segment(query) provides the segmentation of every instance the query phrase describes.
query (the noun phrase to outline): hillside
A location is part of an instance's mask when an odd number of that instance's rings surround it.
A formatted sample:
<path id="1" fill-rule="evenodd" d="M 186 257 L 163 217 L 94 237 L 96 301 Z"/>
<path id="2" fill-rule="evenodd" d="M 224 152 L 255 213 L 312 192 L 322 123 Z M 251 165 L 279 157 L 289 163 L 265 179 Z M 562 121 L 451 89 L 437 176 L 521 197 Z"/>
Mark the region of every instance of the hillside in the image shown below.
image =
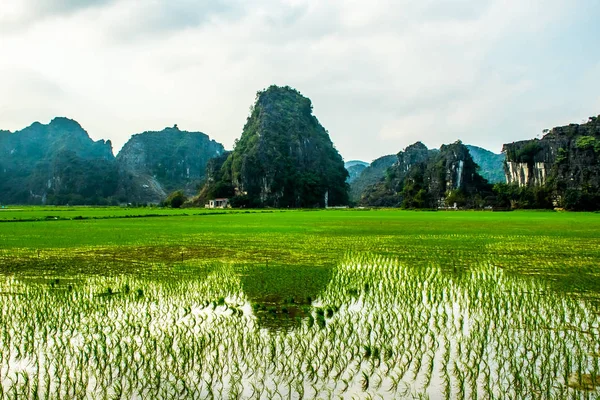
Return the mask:
<path id="1" fill-rule="evenodd" d="M 312 113 L 312 102 L 290 87 L 272 86 L 258 94 L 240 138 L 223 166 L 223 184 L 231 184 L 237 196 L 233 199 L 234 204 L 249 206 L 296 207 L 332 206 L 346 204 L 348 200 L 346 179 L 348 175 L 341 156 L 334 147 L 327 132 Z"/>
<path id="2" fill-rule="evenodd" d="M 370 165 L 364 161 L 352 160 L 354 161 L 345 162 L 344 166 L 348 172 L 348 177 L 346 181 L 349 185 L 350 184 L 359 177 L 362 172 Z"/>
<path id="3" fill-rule="evenodd" d="M 482 176 L 478 174 L 477 167 L 465 145 L 459 141 L 452 144 L 444 145 L 438 150 L 430 150 L 422 142 L 417 142 L 398 153 L 396 162 L 387 169 L 385 177 L 375 184 L 367 187 L 361 195 L 360 203 L 364 205 L 377 206 L 401 206 L 407 208 L 436 208 L 446 206 L 454 206 L 470 208 L 484 207 L 486 197 L 491 196 L 492 192 L 491 187 Z"/>
<path id="4" fill-rule="evenodd" d="M 522 188 L 517 195 L 512 195 L 513 202 L 525 204 L 532 207 L 556 206 L 576 210 L 600 210 L 600 116 L 590 118 L 586 124 L 572 124 L 547 130 L 541 139 L 526 140 L 503 145 L 503 151 L 506 155 L 505 171 L 507 182 Z M 530 199 L 522 198 L 528 194 Z"/>
<path id="5" fill-rule="evenodd" d="M 224 153 L 223 145 L 212 140 L 205 133 L 182 131 L 176 126 L 172 128 L 166 128 L 161 131 L 150 131 L 133 135 L 123 147 L 116 157 L 121 176 L 120 195 L 130 201 L 141 202 L 159 202 L 169 193 L 175 190 L 184 190 L 188 196 L 196 194 L 204 182 L 206 166 L 209 160 Z"/>
<path id="6" fill-rule="evenodd" d="M 350 183 L 350 188 L 349 192 L 350 200 L 357 203 L 360 199 L 363 192 L 367 187 L 375 184 L 385 177 L 386 170 L 394 164 L 397 160 L 397 155 L 386 155 L 375 160 L 366 168 L 363 171 L 359 176 Z"/>
<path id="7" fill-rule="evenodd" d="M 110 141 L 93 141 L 88 134 L 76 121 L 67 118 L 57 117 L 48 124 L 35 123 L 24 129 L 13 133 L 6 131 L 0 132 L 0 202 L 5 203 L 32 204 L 105 204 L 116 201 L 113 197 L 118 184 L 118 173 Z"/>
<path id="8" fill-rule="evenodd" d="M 479 167 L 479 172 L 488 182 L 493 184 L 498 183 L 505 183 L 506 181 L 504 170 L 505 155 L 503 153 L 497 154 L 483 148 L 471 145 L 465 145 L 469 151 L 473 160 Z"/>

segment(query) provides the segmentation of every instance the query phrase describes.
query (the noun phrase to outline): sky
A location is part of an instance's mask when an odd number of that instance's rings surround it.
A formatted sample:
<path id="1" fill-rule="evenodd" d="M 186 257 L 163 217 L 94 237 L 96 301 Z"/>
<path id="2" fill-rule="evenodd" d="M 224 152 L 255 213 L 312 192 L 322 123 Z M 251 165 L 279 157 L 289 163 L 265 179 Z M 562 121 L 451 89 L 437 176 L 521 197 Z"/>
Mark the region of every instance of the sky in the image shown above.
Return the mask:
<path id="1" fill-rule="evenodd" d="M 36 121 L 47 123 L 56 115 L 76 119 L 94 140 L 111 139 L 116 153 L 132 134 L 178 125 L 180 129 L 204 132 L 230 150 L 241 132 L 257 92 L 273 84 L 293 87 L 312 100 L 314 112 L 345 160 L 370 160 L 399 151 L 418 140 L 432 148 L 459 140 L 500 153 L 503 143 L 540 137 L 544 128 L 584 122 L 591 116 L 600 114 L 600 23 L 600 0 L 263 0 L 0 0 L 0 129 L 20 130 Z"/>

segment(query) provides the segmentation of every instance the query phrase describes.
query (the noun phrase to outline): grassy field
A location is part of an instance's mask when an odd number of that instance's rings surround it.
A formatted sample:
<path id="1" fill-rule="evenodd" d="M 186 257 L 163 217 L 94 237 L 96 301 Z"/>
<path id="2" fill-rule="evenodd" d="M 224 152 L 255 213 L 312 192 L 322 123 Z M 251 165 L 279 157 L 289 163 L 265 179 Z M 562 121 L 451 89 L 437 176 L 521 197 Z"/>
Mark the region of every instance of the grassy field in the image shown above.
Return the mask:
<path id="1" fill-rule="evenodd" d="M 136 208 L 120 207 L 92 207 L 78 206 L 74 207 L 56 206 L 41 207 L 17 206 L 12 206 L 0 209 L 0 222 L 30 221 L 49 220 L 70 220 L 93 219 L 120 218 L 150 217 L 165 216 L 188 215 L 203 215 L 208 214 L 223 213 L 223 210 L 205 209 L 177 209 L 153 207 Z"/>
<path id="2" fill-rule="evenodd" d="M 600 214 L 541 212 L 416 212 L 393 210 L 239 211 L 97 208 L 5 208 L 0 214 L 0 397 L 127 397 L 234 398 L 327 397 L 536 398 L 587 398 L 599 395 L 600 309 Z"/>
<path id="3" fill-rule="evenodd" d="M 32 208 L 19 211 L 5 210 L 6 218 L 23 221 L 0 223 L 0 256 L 9 267 L 27 269 L 27 264 L 41 264 L 60 275 L 62 269 L 52 266 L 64 264 L 68 275 L 70 265 L 80 263 L 107 264 L 102 267 L 108 275 L 115 268 L 121 273 L 127 273 L 127 263 L 171 264 L 183 261 L 214 261 L 244 264 L 267 264 L 293 267 L 322 266 L 335 267 L 347 252 L 392 256 L 411 265 L 437 265 L 443 268 L 454 267 L 467 268 L 474 264 L 487 263 L 512 272 L 524 274 L 564 275 L 571 279 L 597 276 L 596 264 L 600 257 L 600 213 L 515 212 L 507 213 L 475 212 L 412 212 L 392 210 L 370 211 L 267 211 L 229 212 L 192 209 L 175 210 L 165 209 L 74 208 L 59 209 Z"/>

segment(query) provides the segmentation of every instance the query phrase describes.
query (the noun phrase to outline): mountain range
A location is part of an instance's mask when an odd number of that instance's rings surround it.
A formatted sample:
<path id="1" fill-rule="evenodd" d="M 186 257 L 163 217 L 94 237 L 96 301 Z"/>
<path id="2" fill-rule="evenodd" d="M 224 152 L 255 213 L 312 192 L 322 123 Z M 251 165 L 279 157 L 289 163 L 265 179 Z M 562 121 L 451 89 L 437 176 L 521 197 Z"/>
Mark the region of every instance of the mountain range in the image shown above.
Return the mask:
<path id="1" fill-rule="evenodd" d="M 0 204 L 94 204 L 98 205 L 128 203 L 159 203 L 172 190 L 181 189 L 192 195 L 196 194 L 203 182 L 207 160 L 224 153 L 223 145 L 211 140 L 205 133 L 180 131 L 177 127 L 167 128 L 159 132 L 146 132 L 132 136 L 116 157 L 113 155 L 111 142 L 102 140 L 94 142 L 83 128 L 75 120 L 59 117 L 47 124 L 36 123 L 18 132 L 0 131 Z"/>
<path id="2" fill-rule="evenodd" d="M 563 207 L 569 209 L 600 209 L 600 117 L 591 117 L 586 124 L 573 124 L 548 130 L 543 138 L 506 144 L 501 154 L 458 142 L 430 150 L 417 142 L 396 154 L 382 156 L 370 163 L 354 160 L 344 163 L 325 129 L 313 114 L 311 101 L 291 87 L 272 86 L 258 93 L 241 135 L 232 151 L 226 151 L 222 145 L 201 132 L 186 132 L 175 126 L 158 131 L 149 131 L 133 135 L 115 158 L 110 140 L 93 141 L 85 130 L 74 120 L 58 116 L 46 125 L 37 122 L 17 132 L 0 130 L 0 204 L 91 204 L 160 203 L 170 193 L 180 190 L 198 206 L 211 197 L 231 197 L 238 206 L 307 207 L 353 204 L 435 208 L 455 204 L 471 207 L 498 205 L 515 208 Z"/>

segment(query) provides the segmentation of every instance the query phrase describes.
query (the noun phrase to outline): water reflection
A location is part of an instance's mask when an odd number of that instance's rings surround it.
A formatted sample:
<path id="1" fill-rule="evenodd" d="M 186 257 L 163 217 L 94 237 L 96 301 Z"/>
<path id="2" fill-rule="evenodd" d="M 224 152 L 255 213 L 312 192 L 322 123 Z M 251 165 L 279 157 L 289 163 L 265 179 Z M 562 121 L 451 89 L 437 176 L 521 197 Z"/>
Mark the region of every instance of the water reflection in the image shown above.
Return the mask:
<path id="1" fill-rule="evenodd" d="M 311 317 L 313 301 L 324 291 L 331 279 L 333 268 L 326 266 L 298 266 L 266 265 L 240 266 L 236 268 L 239 274 L 242 290 L 247 299 L 251 304 L 256 322 L 259 326 L 271 329 L 285 329 L 296 328 L 302 324 L 302 319 Z"/>
<path id="2" fill-rule="evenodd" d="M 0 397 L 17 398 L 73 398 L 94 397 L 159 398 L 232 398 L 343 397 L 518 398 L 585 398 L 598 395 L 600 345 L 597 339 L 600 323 L 596 300 L 555 290 L 548 280 L 535 276 L 523 278 L 485 263 L 467 268 L 452 266 L 410 266 L 390 257 L 351 254 L 335 268 L 298 269 L 213 263 L 209 265 L 183 264 L 163 275 L 141 278 L 126 275 L 72 279 L 47 278 L 26 280 L 6 275 L 0 281 Z M 290 317 L 281 308 L 293 305 L 302 311 Z M 256 304 L 275 307 L 275 312 L 256 308 Z"/>

